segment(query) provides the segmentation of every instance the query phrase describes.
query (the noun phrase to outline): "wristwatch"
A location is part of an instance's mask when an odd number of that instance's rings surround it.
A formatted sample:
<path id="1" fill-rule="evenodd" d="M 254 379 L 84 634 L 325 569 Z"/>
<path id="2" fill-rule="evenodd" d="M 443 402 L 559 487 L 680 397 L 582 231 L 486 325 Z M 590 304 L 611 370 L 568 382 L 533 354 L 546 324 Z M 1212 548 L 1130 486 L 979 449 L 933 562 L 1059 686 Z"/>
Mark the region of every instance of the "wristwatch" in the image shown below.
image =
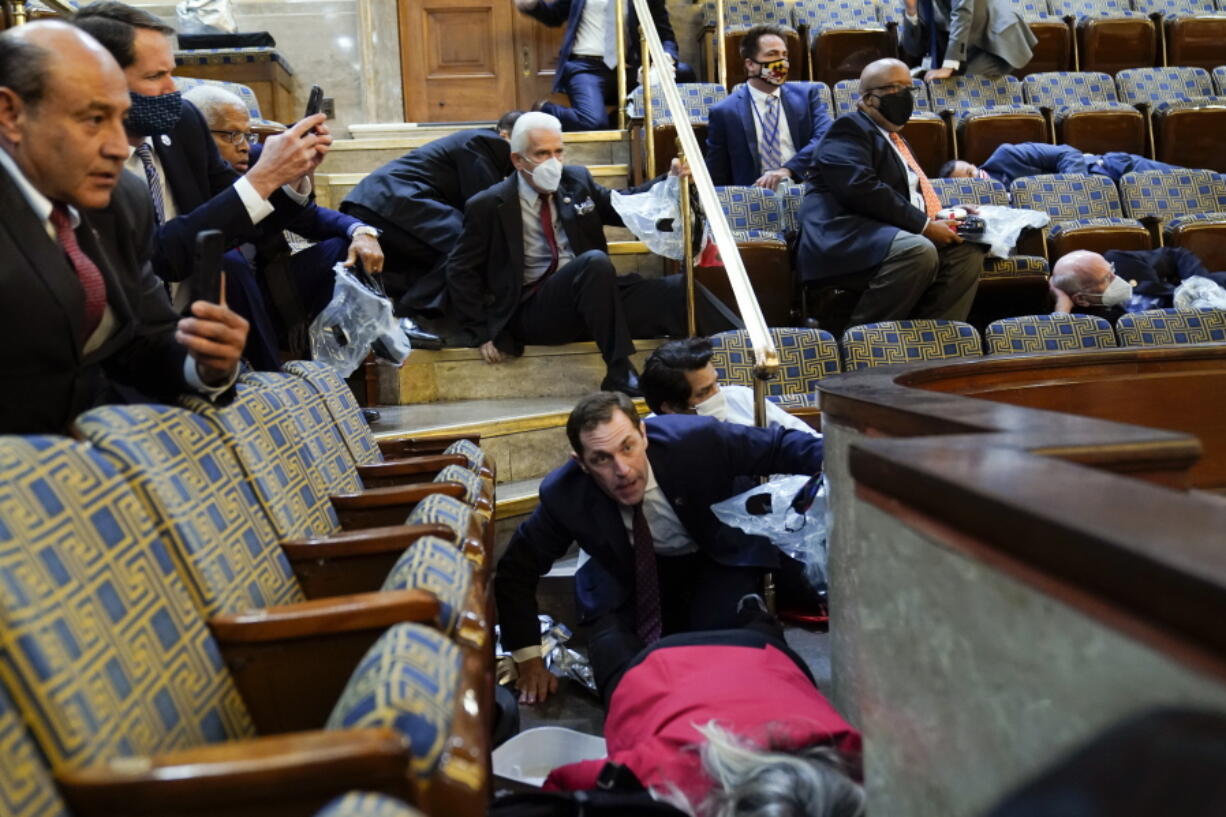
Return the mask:
<path id="1" fill-rule="evenodd" d="M 362 224 L 354 228 L 350 236 L 351 240 L 361 235 L 368 235 L 377 240 L 381 236 L 381 231 L 369 225 Z"/>

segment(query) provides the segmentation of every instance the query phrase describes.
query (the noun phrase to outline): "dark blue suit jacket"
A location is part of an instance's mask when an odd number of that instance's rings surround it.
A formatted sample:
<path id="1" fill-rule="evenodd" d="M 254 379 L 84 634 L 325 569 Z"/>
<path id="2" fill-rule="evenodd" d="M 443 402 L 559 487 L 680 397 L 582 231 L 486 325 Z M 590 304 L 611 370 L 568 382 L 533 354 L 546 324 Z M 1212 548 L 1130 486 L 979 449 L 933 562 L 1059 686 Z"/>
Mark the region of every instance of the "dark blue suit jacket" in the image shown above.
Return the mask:
<path id="1" fill-rule="evenodd" d="M 564 92 L 562 65 L 570 58 L 581 19 L 587 0 L 554 0 L 554 2 L 541 2 L 526 13 L 548 26 L 555 27 L 565 22 L 566 28 L 558 60 L 559 69 L 555 76 L 554 92 Z M 649 0 L 649 4 L 659 37 L 665 50 L 679 63 L 679 52 L 667 10 L 665 0 Z M 637 14 L 632 3 L 626 2 L 625 44 L 628 65 L 636 67 L 639 63 L 639 39 Z"/>
<path id="2" fill-rule="evenodd" d="M 723 525 L 709 507 L 747 488 L 745 478 L 780 473 L 815 473 L 821 468 L 823 447 L 819 437 L 781 428 L 761 429 L 690 415 L 662 415 L 647 420 L 648 456 L 657 483 L 700 550 L 722 565 L 772 568 L 778 565 L 778 550 L 769 541 Z M 617 504 L 572 460 L 547 476 L 540 487 L 540 506 L 517 530 L 497 568 L 495 589 L 503 647 L 512 651 L 539 641 L 535 590 L 539 580 L 575 541 L 591 557 L 576 574 L 576 596 L 581 620 L 586 623 L 631 601 L 634 584 L 634 556 Z"/>
<path id="3" fill-rule="evenodd" d="M 1088 172 L 1083 152 L 1071 146 L 1028 142 L 1013 144 L 1007 143 L 1000 145 L 979 167 L 1007 187 L 1016 178 L 1055 173 L 1074 173 L 1083 174 Z"/>
<path id="4" fill-rule="evenodd" d="M 748 85 L 742 84 L 732 94 L 710 109 L 707 142 L 706 164 L 715 185 L 752 185 L 762 174 L 752 97 Z M 818 143 L 831 126 L 831 120 L 827 106 L 819 96 L 817 83 L 784 83 L 781 89 L 783 110 L 796 154 L 784 166 L 791 171 L 794 180 L 801 181 L 809 169 Z"/>
<path id="5" fill-rule="evenodd" d="M 254 226 L 233 184 L 241 177 L 220 155 L 202 114 L 189 102 L 184 101 L 181 118 L 172 133 L 154 137 L 153 144 L 162 164 L 172 197 L 179 215 L 161 226 L 157 231 L 152 262 L 154 271 L 165 281 L 181 281 L 190 275 L 196 236 L 201 230 L 216 229 L 223 233 L 230 248 L 285 229 L 288 222 L 299 214 L 301 207 L 279 190 L 269 200 L 275 209 L 275 213 Z"/>
<path id="6" fill-rule="evenodd" d="M 898 230 L 921 234 L 928 221 L 925 212 L 911 205 L 905 165 L 873 121 L 860 111 L 838 117 L 816 149 L 800 214 L 799 269 L 804 281 L 871 274 L 882 263 Z"/>

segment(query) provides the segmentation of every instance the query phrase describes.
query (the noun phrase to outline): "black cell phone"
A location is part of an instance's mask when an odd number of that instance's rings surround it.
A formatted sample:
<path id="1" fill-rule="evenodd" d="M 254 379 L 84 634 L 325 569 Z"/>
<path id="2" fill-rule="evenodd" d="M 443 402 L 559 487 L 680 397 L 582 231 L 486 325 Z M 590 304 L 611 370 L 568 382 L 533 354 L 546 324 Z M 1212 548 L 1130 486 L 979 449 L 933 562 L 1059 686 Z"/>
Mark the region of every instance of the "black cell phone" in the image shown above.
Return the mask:
<path id="1" fill-rule="evenodd" d="M 323 91 L 320 85 L 313 85 L 310 90 L 306 107 L 304 118 L 312 116 L 321 112 L 323 101 Z M 305 138 L 305 132 L 302 137 Z"/>
<path id="2" fill-rule="evenodd" d="M 196 238 L 195 253 L 192 275 L 198 288 L 199 297 L 212 303 L 224 304 L 224 278 L 222 270 L 222 257 L 225 250 L 224 237 L 219 230 L 205 230 L 198 233 Z"/>

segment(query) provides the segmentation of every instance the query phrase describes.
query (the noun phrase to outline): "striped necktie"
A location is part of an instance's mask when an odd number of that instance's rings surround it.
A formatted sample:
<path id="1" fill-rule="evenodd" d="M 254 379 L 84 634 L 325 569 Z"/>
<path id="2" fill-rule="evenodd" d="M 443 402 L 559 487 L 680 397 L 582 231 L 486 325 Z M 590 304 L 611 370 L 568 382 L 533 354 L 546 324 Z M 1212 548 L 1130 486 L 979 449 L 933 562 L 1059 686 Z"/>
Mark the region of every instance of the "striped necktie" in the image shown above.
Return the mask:
<path id="1" fill-rule="evenodd" d="M 782 164 L 779 128 L 780 120 L 779 93 L 768 95 L 765 102 L 766 112 L 761 121 L 762 130 L 760 141 L 761 173 L 781 168 Z"/>
<path id="2" fill-rule="evenodd" d="M 161 179 L 153 160 L 153 152 L 152 147 L 148 141 L 144 141 L 136 147 L 135 151 L 142 163 L 148 183 L 155 214 L 156 221 L 159 226 L 165 222 L 164 198 Z"/>
<path id="3" fill-rule="evenodd" d="M 917 177 L 919 189 L 925 204 L 926 216 L 931 220 L 942 209 L 940 201 L 930 181 L 915 159 L 906 142 L 897 132 L 891 132 L 890 139 L 903 157 L 905 163 Z"/>
<path id="4" fill-rule="evenodd" d="M 84 318 L 82 343 L 88 340 L 100 323 L 106 307 L 106 283 L 97 265 L 83 252 L 78 243 L 67 208 L 63 203 L 53 205 L 50 220 L 56 232 L 57 240 L 75 271 L 83 290 L 84 298 Z"/>

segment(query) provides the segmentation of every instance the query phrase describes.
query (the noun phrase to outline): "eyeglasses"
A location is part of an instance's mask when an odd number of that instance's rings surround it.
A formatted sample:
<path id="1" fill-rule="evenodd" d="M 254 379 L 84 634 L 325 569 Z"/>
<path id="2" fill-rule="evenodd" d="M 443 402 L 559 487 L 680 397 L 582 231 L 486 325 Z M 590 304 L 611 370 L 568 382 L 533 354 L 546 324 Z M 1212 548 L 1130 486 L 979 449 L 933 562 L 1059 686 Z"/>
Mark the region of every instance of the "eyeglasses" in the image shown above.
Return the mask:
<path id="1" fill-rule="evenodd" d="M 233 145 L 238 145 L 245 141 L 250 145 L 254 145 L 258 139 L 258 135 L 254 133 L 234 130 L 225 131 L 221 130 L 211 130 L 211 133 L 221 137 L 225 141 Z"/>
<path id="2" fill-rule="evenodd" d="M 865 93 L 867 94 L 879 91 L 884 91 L 888 94 L 903 92 L 909 93 L 913 95 L 920 89 L 913 84 L 909 85 L 889 84 L 890 85 L 880 86 L 868 89 Z"/>

